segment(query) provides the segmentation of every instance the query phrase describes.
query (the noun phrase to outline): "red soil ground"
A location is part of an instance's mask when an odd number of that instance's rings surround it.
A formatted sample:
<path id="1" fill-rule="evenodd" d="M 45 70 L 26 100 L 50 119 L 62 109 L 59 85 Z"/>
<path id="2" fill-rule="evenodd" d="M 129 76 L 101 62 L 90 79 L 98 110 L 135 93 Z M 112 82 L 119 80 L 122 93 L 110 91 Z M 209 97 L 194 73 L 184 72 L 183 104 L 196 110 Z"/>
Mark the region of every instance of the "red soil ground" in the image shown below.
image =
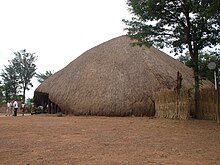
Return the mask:
<path id="1" fill-rule="evenodd" d="M 77 117 L 73 116 L 59 117 L 52 115 L 31 115 L 12 117 L 5 116 L 0 114 L 0 164 L 13 165 L 17 164 L 26 165 L 58 164 L 95 165 L 117 165 L 121 164 L 136 165 L 161 165 L 170 164 L 187 165 L 191 164 L 202 165 L 216 165 L 220 164 L 220 125 L 213 121 L 191 120 L 186 121 L 141 117 Z"/>

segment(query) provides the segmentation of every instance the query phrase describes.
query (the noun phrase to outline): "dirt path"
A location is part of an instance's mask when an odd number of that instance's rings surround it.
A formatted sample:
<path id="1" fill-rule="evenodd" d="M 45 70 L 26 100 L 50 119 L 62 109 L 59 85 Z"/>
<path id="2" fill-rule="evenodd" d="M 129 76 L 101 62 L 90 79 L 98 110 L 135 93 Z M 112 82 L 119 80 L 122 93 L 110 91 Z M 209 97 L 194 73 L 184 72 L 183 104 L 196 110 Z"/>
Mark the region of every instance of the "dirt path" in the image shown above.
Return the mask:
<path id="1" fill-rule="evenodd" d="M 139 118 L 125 117 L 124 118 L 116 117 L 57 117 L 46 115 L 31 115 L 33 116 L 4 117 L 0 117 L 0 164 L 19 164 L 23 165 L 48 164 L 74 164 L 99 165 L 103 164 L 108 165 L 116 165 L 123 164 L 127 165 L 164 164 L 193 164 L 216 165 L 220 164 L 220 126 L 214 121 L 205 121 L 197 120 L 185 121 L 162 119 Z"/>

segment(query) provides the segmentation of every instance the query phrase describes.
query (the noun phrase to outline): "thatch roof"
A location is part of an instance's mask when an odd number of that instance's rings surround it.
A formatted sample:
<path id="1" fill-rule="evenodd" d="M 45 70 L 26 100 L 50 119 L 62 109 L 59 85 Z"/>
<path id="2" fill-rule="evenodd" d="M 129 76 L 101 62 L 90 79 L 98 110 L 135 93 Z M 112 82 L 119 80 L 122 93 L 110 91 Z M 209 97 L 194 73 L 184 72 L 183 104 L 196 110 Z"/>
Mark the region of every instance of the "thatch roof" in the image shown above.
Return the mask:
<path id="1" fill-rule="evenodd" d="M 77 58 L 64 68 L 50 77 L 39 86 L 35 91 L 35 96 L 39 93 L 45 93 L 49 94 L 49 99 L 60 107 L 64 111 L 69 114 L 80 115 L 105 115 L 110 116 L 143 115 L 154 116 L 154 95 L 155 91 L 166 88 L 170 89 L 175 88 L 178 70 L 182 75 L 183 79 L 182 84 L 183 88 L 188 89 L 193 88 L 193 77 L 192 70 L 168 55 L 153 47 L 149 48 L 136 46 L 135 47 L 131 46 L 131 40 L 126 36 L 121 36 L 101 44 L 87 51 Z M 209 81 L 204 81 L 203 84 L 204 89 L 213 86 Z"/>

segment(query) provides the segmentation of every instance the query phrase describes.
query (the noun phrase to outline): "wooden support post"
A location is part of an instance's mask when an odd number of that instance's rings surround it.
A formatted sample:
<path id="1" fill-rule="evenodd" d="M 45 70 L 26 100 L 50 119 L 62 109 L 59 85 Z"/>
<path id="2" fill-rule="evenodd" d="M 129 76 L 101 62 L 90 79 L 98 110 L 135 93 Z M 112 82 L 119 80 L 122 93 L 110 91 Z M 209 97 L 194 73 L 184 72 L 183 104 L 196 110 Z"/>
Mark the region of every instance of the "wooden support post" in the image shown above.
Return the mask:
<path id="1" fill-rule="evenodd" d="M 220 124 L 220 94 L 219 83 L 219 79 L 217 82 L 217 107 L 216 111 L 217 123 Z"/>

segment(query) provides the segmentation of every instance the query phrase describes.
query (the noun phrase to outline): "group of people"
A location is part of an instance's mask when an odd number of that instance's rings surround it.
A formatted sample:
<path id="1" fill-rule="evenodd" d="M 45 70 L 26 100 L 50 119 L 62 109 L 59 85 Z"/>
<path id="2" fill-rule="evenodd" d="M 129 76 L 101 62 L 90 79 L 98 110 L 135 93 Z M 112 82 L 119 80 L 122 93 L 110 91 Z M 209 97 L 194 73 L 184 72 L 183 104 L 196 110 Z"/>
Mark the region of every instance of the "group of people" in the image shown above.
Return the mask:
<path id="1" fill-rule="evenodd" d="M 13 102 L 7 101 L 6 116 L 12 116 L 10 115 L 14 116 L 17 116 L 17 112 L 19 107 L 17 100 L 15 99 L 16 100 L 11 101 Z M 24 116 L 25 109 L 25 105 L 22 101 L 21 107 L 22 111 L 22 115 Z"/>

